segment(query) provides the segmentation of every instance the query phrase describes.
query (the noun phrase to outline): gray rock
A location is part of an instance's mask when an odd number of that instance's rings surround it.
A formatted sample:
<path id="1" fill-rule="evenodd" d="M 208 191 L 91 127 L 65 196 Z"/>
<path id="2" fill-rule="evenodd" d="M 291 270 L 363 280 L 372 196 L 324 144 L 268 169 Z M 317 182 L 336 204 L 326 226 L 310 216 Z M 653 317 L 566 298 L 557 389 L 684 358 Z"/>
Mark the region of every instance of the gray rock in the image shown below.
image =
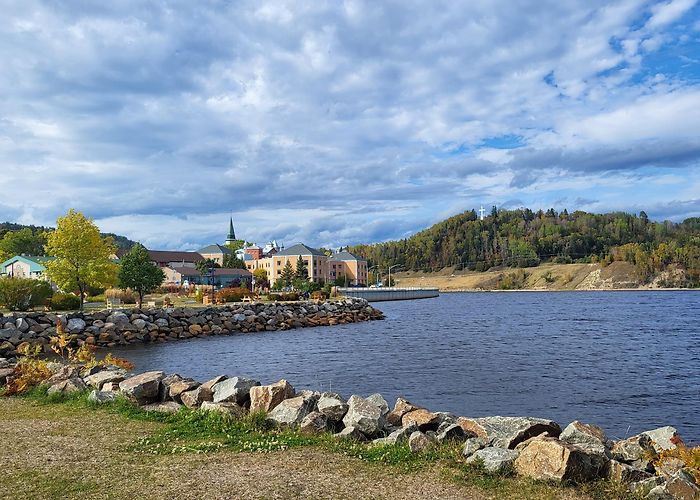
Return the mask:
<path id="1" fill-rule="evenodd" d="M 408 444 L 409 448 L 412 453 L 420 453 L 425 451 L 431 448 L 435 445 L 435 440 L 430 438 L 427 434 L 419 431 L 415 431 L 408 437 Z"/>
<path id="2" fill-rule="evenodd" d="M 169 322 L 167 319 L 163 318 L 159 318 L 155 320 L 155 324 L 159 327 L 161 328 L 165 328 L 169 326 Z"/>
<path id="3" fill-rule="evenodd" d="M 664 484 L 659 485 L 652 488 L 646 496 L 645 498 L 648 500 L 677 500 L 666 491 L 665 486 L 665 481 Z"/>
<path id="4" fill-rule="evenodd" d="M 493 447 L 487 447 L 479 450 L 473 453 L 470 457 L 466 459 L 466 463 L 471 464 L 482 463 L 485 470 L 490 473 L 506 474 L 513 470 L 514 464 L 519 455 L 518 451 L 508 449 Z"/>
<path id="5" fill-rule="evenodd" d="M 6 384 L 7 380 L 8 377 L 12 376 L 14 372 L 14 368 L 0 368 L 0 385 L 2 385 Z"/>
<path id="6" fill-rule="evenodd" d="M 30 326 L 26 319 L 22 317 L 16 319 L 15 325 L 16 329 L 23 333 L 28 331 L 30 327 Z"/>
<path id="7" fill-rule="evenodd" d="M 521 452 L 515 463 L 515 468 L 518 474 L 537 480 L 554 481 L 561 483 L 580 483 L 603 477 L 606 471 L 607 459 L 603 459 L 597 454 L 591 454 L 576 445 L 563 442 L 555 438 L 547 437 L 539 437 L 532 440 Z"/>
<path id="8" fill-rule="evenodd" d="M 228 377 L 225 375 L 219 375 L 208 381 L 202 384 L 202 387 L 209 390 L 209 391 L 213 391 L 213 386 L 220 382 L 225 381 Z"/>
<path id="9" fill-rule="evenodd" d="M 317 411 L 313 411 L 305 416 L 300 423 L 300 432 L 304 434 L 313 435 L 323 434 L 321 433 L 328 431 L 330 427 L 328 417 L 322 413 Z"/>
<path id="10" fill-rule="evenodd" d="M 135 400 L 140 405 L 144 405 L 155 401 L 159 396 L 159 392 L 161 381 L 164 376 L 164 372 L 160 371 L 151 371 L 134 376 L 120 382 L 119 386 L 121 391 L 128 397 Z"/>
<path id="11" fill-rule="evenodd" d="M 67 327 L 68 332 L 73 333 L 79 333 L 83 331 L 86 327 L 86 323 L 83 319 L 79 318 L 72 318 L 68 320 Z"/>
<path id="12" fill-rule="evenodd" d="M 333 422 L 340 422 L 346 414 L 349 407 L 347 403 L 342 398 L 340 395 L 333 393 L 323 393 L 320 397 L 317 403 L 318 410 L 325 415 Z"/>
<path id="13" fill-rule="evenodd" d="M 437 441 L 440 442 L 450 441 L 453 442 L 462 442 L 466 440 L 467 436 L 466 432 L 462 428 L 462 427 L 456 424 L 448 424 L 443 430 L 437 433 Z"/>
<path id="14" fill-rule="evenodd" d="M 93 390 L 88 396 L 88 401 L 95 403 L 103 404 L 113 402 L 116 398 L 116 393 L 112 392 Z"/>
<path id="15" fill-rule="evenodd" d="M 353 426 L 348 426 L 343 429 L 339 432 L 333 435 L 337 438 L 342 439 L 351 440 L 363 442 L 367 441 L 367 438 L 360 430 Z"/>
<path id="16" fill-rule="evenodd" d="M 212 391 L 203 385 L 192 390 L 183 392 L 179 396 L 182 403 L 189 408 L 197 408 L 208 401 L 212 401 L 213 397 Z"/>
<path id="17" fill-rule="evenodd" d="M 422 408 L 413 404 L 407 400 L 403 398 L 398 398 L 395 404 L 394 409 L 387 414 L 386 418 L 389 424 L 397 426 L 401 426 L 403 417 L 406 413 L 417 410 Z"/>
<path id="18" fill-rule="evenodd" d="M 106 369 L 85 377 L 84 380 L 86 384 L 101 390 L 104 385 L 109 382 L 114 382 L 118 383 L 123 381 L 126 375 L 126 371 L 122 369 Z"/>
<path id="19" fill-rule="evenodd" d="M 147 323 L 145 320 L 138 318 L 140 319 L 135 319 L 132 323 L 138 330 L 142 330 L 146 328 Z"/>
<path id="20" fill-rule="evenodd" d="M 457 422 L 467 433 L 471 432 L 480 437 L 488 439 L 495 448 L 502 448 L 513 449 L 521 442 L 546 432 L 553 437 L 558 437 L 561 432 L 560 426 L 552 420 L 530 417 L 511 417 L 496 416 L 492 417 L 470 418 L 460 417 Z"/>
<path id="21" fill-rule="evenodd" d="M 355 427 L 368 437 L 376 436 L 385 426 L 386 422 L 382 413 L 382 409 L 373 402 L 367 400 L 357 395 L 352 395 L 348 401 L 348 410 L 343 420 L 343 424 L 347 427 L 351 426 Z"/>
<path id="22" fill-rule="evenodd" d="M 140 406 L 141 409 L 148 412 L 155 412 L 172 414 L 178 412 L 182 406 L 176 402 L 172 401 L 168 401 L 164 402 L 158 402 L 150 404 Z"/>
<path id="23" fill-rule="evenodd" d="M 384 440 L 384 444 L 400 444 L 408 441 L 409 437 L 415 432 L 419 430 L 417 426 L 411 425 L 406 427 L 402 427 L 392 432 L 385 438 L 379 438 Z"/>
<path id="24" fill-rule="evenodd" d="M 683 443 L 675 428 L 670 426 L 663 427 L 641 433 L 651 438 L 651 443 L 656 452 L 678 448 L 677 445 Z"/>
<path id="25" fill-rule="evenodd" d="M 267 418 L 279 425 L 288 426 L 294 426 L 299 425 L 306 416 L 314 410 L 315 402 L 313 399 L 302 396 L 297 396 L 283 401 L 279 404 L 268 414 Z"/>
<path id="26" fill-rule="evenodd" d="M 485 448 L 488 444 L 487 440 L 483 438 L 477 437 L 471 437 L 466 440 L 463 446 L 462 453 L 464 457 L 469 457 L 475 453 L 479 450 Z"/>
<path id="27" fill-rule="evenodd" d="M 213 402 L 235 402 L 242 405 L 249 399 L 250 389 L 255 386 L 259 386 L 261 382 L 243 377 L 234 377 L 225 380 L 214 385 L 212 389 L 213 393 Z"/>
<path id="28" fill-rule="evenodd" d="M 239 419 L 245 416 L 247 412 L 245 408 L 233 402 L 224 402 L 216 403 L 208 401 L 201 402 L 200 410 L 205 411 L 217 412 Z"/>
<path id="29" fill-rule="evenodd" d="M 106 318 L 106 323 L 111 323 L 118 326 L 122 326 L 128 324 L 130 321 L 128 316 L 124 313 L 119 311 L 115 311 Z"/>
<path id="30" fill-rule="evenodd" d="M 559 437 L 561 441 L 577 445 L 583 448 L 593 450 L 597 450 L 601 453 L 605 453 L 607 449 L 608 439 L 603 429 L 595 425 L 589 424 L 585 424 L 579 421 L 573 421 L 563 430 Z"/>
<path id="31" fill-rule="evenodd" d="M 234 314 L 232 318 L 234 320 L 232 321 L 240 322 L 244 322 L 246 319 L 246 315 L 242 314 Z"/>
<path id="32" fill-rule="evenodd" d="M 81 378 L 75 377 L 65 380 L 61 381 L 53 385 L 48 389 L 47 394 L 68 394 L 82 391 L 86 389 L 87 387 Z"/>
<path id="33" fill-rule="evenodd" d="M 643 481 L 651 477 L 649 473 L 618 461 L 614 460 L 609 460 L 606 469 L 606 477 L 612 481 L 624 483 L 631 483 Z"/>
<path id="34" fill-rule="evenodd" d="M 168 396 L 175 401 L 180 401 L 180 395 L 184 392 L 190 391 L 197 388 L 200 384 L 194 380 L 190 378 L 181 378 L 180 380 L 174 381 L 168 385 Z"/>
<path id="35" fill-rule="evenodd" d="M 657 476 L 653 476 L 645 479 L 631 483 L 628 485 L 630 491 L 639 497 L 646 497 L 651 491 L 654 487 L 665 484 L 665 480 L 662 478 Z"/>
<path id="36" fill-rule="evenodd" d="M 612 456 L 615 460 L 632 465 L 637 468 L 644 470 L 653 471 L 652 461 L 656 453 L 652 441 L 650 437 L 644 434 L 640 434 L 617 442 L 611 448 Z"/>
<path id="37" fill-rule="evenodd" d="M 376 393 L 366 397 L 366 401 L 377 406 L 381 410 L 382 416 L 386 416 L 389 412 L 389 406 L 387 402 L 380 393 Z"/>
<path id="38" fill-rule="evenodd" d="M 684 470 L 679 470 L 676 474 L 669 479 L 664 486 L 665 492 L 675 499 L 688 500 L 696 500 L 700 499 L 700 487 L 696 484 L 692 475 Z"/>

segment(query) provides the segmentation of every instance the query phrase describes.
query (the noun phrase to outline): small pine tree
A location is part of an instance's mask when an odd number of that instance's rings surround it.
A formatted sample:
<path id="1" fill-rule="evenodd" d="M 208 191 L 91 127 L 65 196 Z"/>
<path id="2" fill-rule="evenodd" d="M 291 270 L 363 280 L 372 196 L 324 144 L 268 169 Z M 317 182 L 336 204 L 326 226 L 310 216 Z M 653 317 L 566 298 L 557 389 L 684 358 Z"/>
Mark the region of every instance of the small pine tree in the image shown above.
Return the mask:
<path id="1" fill-rule="evenodd" d="M 308 281 L 308 270 L 306 261 L 299 255 L 296 264 L 295 276 L 293 277 L 297 280 L 304 281 Z"/>
<path id="2" fill-rule="evenodd" d="M 162 284 L 165 277 L 164 272 L 158 267 L 152 264 L 147 250 L 141 244 L 137 244 L 122 258 L 118 276 L 119 286 L 124 289 L 129 288 L 137 292 L 139 297 L 138 306 L 142 306 L 143 298 L 146 293 L 149 293 Z"/>
<path id="3" fill-rule="evenodd" d="M 294 278 L 294 271 L 292 267 L 291 263 L 288 259 L 282 271 L 280 278 L 281 283 L 285 286 L 291 286 L 293 282 Z"/>

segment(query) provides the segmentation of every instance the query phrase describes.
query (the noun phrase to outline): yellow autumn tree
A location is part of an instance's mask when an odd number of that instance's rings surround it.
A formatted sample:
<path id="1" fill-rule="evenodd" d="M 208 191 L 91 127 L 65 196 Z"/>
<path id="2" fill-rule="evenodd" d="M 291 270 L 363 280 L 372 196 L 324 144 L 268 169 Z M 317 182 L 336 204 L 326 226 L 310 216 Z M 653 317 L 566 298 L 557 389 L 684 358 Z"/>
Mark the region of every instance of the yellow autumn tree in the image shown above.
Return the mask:
<path id="1" fill-rule="evenodd" d="M 82 311 L 85 293 L 88 287 L 107 288 L 113 285 L 116 281 L 118 266 L 110 260 L 110 256 L 115 252 L 115 246 L 111 238 L 102 238 L 99 230 L 92 220 L 86 217 L 81 213 L 71 209 L 66 216 L 58 218 L 56 230 L 49 234 L 45 253 L 55 258 L 46 264 L 48 277 L 65 291 L 71 291 L 78 290 L 80 294 L 80 307 Z"/>

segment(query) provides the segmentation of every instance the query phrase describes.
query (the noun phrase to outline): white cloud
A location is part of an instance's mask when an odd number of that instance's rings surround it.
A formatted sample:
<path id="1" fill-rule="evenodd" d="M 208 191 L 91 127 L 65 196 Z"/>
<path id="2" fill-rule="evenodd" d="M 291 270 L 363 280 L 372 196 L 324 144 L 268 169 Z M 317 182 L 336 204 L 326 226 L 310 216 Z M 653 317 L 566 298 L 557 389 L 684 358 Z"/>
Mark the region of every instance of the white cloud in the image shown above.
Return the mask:
<path id="1" fill-rule="evenodd" d="M 672 0 L 655 5 L 651 9 L 652 15 L 646 25 L 647 28 L 656 29 L 666 26 L 678 20 L 696 4 L 698 0 Z"/>

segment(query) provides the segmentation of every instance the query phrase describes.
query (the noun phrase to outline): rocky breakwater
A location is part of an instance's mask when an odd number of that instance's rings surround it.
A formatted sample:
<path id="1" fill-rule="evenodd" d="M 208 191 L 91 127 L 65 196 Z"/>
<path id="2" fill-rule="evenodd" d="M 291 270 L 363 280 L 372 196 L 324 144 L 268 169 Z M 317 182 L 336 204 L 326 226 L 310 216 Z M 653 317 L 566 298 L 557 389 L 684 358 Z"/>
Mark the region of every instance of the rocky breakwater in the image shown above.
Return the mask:
<path id="1" fill-rule="evenodd" d="M 673 427 L 661 427 L 621 440 L 613 441 L 597 426 L 575 421 L 562 428 L 557 422 L 542 418 L 501 416 L 470 418 L 427 409 L 399 397 L 392 409 L 380 393 L 367 396 L 353 395 L 346 399 L 337 393 L 306 390 L 297 391 L 286 379 L 266 386 L 251 378 L 221 375 L 203 383 L 175 374 L 154 371 L 133 375 L 116 368 L 82 370 L 78 367 L 53 363 L 53 375 L 46 382 L 49 393 L 68 393 L 92 389 L 89 399 L 101 403 L 113 401 L 118 396 L 125 396 L 146 411 L 177 412 L 186 407 L 200 411 L 217 411 L 237 419 L 251 412 L 264 412 L 268 420 L 282 428 L 293 428 L 304 434 L 332 433 L 337 439 L 356 440 L 370 446 L 396 445 L 407 446 L 413 453 L 421 453 L 443 443 L 460 449 L 466 463 L 477 464 L 490 473 L 511 474 L 564 484 L 579 483 L 603 479 L 624 483 L 639 498 L 656 499 L 700 499 L 696 465 L 688 464 L 669 451 L 682 451 L 683 442 Z M 0 358 L 0 385 L 13 378 L 12 364 Z"/>
<path id="2" fill-rule="evenodd" d="M 19 346 L 24 343 L 48 345 L 51 337 L 56 335 L 56 327 L 60 321 L 75 347 L 85 342 L 100 347 L 105 347 L 144 342 L 158 342 L 204 336 L 284 330 L 305 327 L 335 325 L 383 318 L 382 312 L 372 307 L 363 299 L 348 298 L 323 302 L 263 303 L 236 303 L 226 306 L 202 308 L 179 307 L 175 308 L 129 309 L 111 311 L 77 312 L 60 315 L 39 312 L 15 313 L 0 316 L 0 356 L 11 357 L 15 355 Z"/>

